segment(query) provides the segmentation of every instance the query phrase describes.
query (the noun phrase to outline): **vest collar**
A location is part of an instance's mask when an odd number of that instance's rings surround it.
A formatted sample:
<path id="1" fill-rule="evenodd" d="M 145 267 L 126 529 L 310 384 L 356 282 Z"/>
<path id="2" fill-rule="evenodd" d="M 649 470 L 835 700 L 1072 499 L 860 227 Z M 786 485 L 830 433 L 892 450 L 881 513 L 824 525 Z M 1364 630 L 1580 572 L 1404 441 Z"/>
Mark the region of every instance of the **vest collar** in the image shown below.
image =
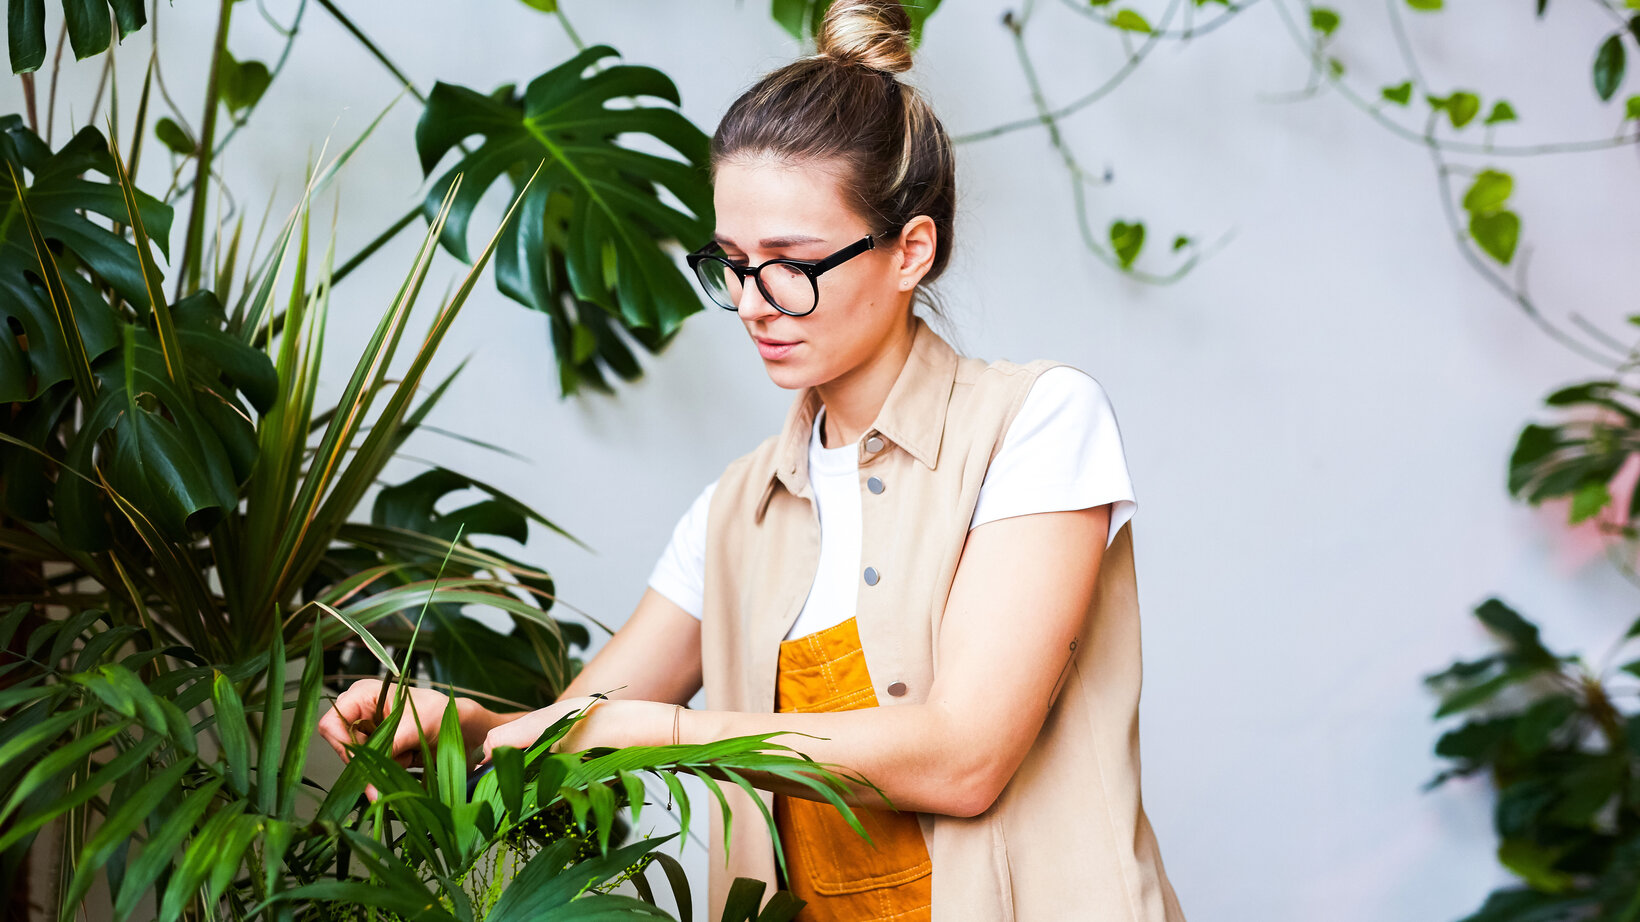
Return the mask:
<path id="1" fill-rule="evenodd" d="M 931 328 L 921 316 L 913 315 L 914 329 L 911 350 L 874 423 L 861 438 L 878 433 L 889 443 L 899 446 L 932 471 L 936 466 L 945 426 L 946 414 L 960 357 L 952 347 Z M 776 484 L 783 485 L 792 495 L 808 496 L 808 448 L 815 419 L 823 405 L 818 392 L 813 386 L 800 388 L 788 411 L 777 445 L 765 490 L 756 508 L 755 520 L 761 522 Z"/>

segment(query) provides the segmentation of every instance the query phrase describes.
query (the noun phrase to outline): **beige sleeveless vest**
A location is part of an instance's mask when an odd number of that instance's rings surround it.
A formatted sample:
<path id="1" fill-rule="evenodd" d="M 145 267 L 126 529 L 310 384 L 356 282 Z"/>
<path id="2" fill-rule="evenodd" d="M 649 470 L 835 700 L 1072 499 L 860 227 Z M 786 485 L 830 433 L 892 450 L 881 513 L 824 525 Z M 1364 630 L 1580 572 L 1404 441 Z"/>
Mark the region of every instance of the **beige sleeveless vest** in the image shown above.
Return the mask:
<path id="1" fill-rule="evenodd" d="M 1048 922 L 1184 922 L 1141 800 L 1138 719 L 1141 672 L 1140 628 L 1129 521 L 1103 555 L 1094 601 L 1041 732 L 1016 773 L 989 809 L 975 817 L 918 813 L 932 861 L 933 918 L 938 922 Z M 872 428 L 859 439 L 859 471 L 862 505 L 862 568 L 876 570 L 876 584 L 859 583 L 857 627 L 880 707 L 923 702 L 939 667 L 936 657 L 943 612 L 984 476 L 1036 375 L 1061 362 L 991 362 L 960 356 L 917 316 L 912 350 Z M 807 447 L 821 399 L 811 387 L 798 391 L 781 432 L 727 466 L 709 506 L 702 636 L 704 685 L 709 709 L 774 712 L 779 645 L 803 605 L 815 576 L 821 530 L 807 474 Z M 710 810 L 709 918 L 720 918 L 731 880 L 742 875 L 767 881 L 770 896 L 777 880 L 773 843 L 762 813 L 744 790 L 724 784 L 732 812 L 727 855 L 721 810 Z M 882 493 L 866 489 L 872 476 L 882 481 Z M 758 789 L 766 807 L 774 795 Z"/>

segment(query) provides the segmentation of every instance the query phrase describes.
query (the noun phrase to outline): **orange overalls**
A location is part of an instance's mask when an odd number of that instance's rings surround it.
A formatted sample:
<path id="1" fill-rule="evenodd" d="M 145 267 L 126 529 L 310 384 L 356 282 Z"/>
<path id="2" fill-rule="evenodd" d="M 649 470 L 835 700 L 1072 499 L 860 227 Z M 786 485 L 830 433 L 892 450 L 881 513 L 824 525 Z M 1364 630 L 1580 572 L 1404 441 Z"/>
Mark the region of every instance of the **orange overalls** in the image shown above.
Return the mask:
<path id="1" fill-rule="evenodd" d="M 872 839 L 868 844 L 830 803 L 775 794 L 773 812 L 788 870 L 785 887 L 807 902 L 795 922 L 924 922 L 931 919 L 931 862 L 916 813 L 855 806 L 854 812 Z M 877 706 L 854 617 L 835 625 L 780 644 L 776 705 L 778 712 L 827 712 Z"/>

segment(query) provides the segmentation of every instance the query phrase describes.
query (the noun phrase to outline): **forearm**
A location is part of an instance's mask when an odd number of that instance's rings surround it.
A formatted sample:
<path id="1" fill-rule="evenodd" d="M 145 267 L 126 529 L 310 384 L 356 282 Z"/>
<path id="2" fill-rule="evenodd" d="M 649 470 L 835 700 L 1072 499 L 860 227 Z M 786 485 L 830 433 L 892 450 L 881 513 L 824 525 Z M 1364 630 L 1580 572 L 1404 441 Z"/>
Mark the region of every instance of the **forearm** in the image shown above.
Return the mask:
<path id="1" fill-rule="evenodd" d="M 769 742 L 787 745 L 822 763 L 834 763 L 878 786 L 897 810 L 969 815 L 989 802 L 988 766 L 982 760 L 984 750 L 965 739 L 957 720 L 934 704 L 866 708 L 837 712 L 768 714 L 705 710 L 684 712 L 679 715 L 679 742 L 697 744 L 728 738 L 779 731 Z M 778 793 L 814 800 L 824 799 L 807 787 L 764 772 L 743 773 L 755 786 Z M 884 807 L 882 797 L 866 786 L 852 783 L 844 801 L 857 806 Z M 653 742 L 671 743 L 670 736 Z"/>
<path id="2" fill-rule="evenodd" d="M 820 763 L 828 763 L 849 789 L 842 799 L 857 806 L 885 807 L 882 797 L 869 786 L 848 781 L 843 771 L 877 786 L 897 810 L 970 816 L 988 807 L 1005 778 L 1003 762 L 995 755 L 998 746 L 971 744 L 971 722 L 934 703 L 818 713 L 762 713 L 691 710 L 648 700 L 581 698 L 579 706 L 587 706 L 586 714 L 562 744 L 566 752 L 600 747 L 661 746 L 673 743 L 700 745 L 734 737 L 773 734 L 768 742 L 790 747 Z M 498 725 L 487 744 L 523 747 L 532 743 L 570 699 L 561 699 L 561 703 L 507 723 L 509 716 L 480 709 L 463 719 L 464 729 Z M 765 772 L 746 772 L 747 780 L 762 789 L 822 802 L 826 798 L 808 787 Z"/>
<path id="3" fill-rule="evenodd" d="M 488 733 L 496 727 L 532 713 L 530 710 L 492 710 L 471 698 L 457 698 L 458 716 L 466 740 L 470 748 L 482 743 Z M 583 671 L 564 689 L 554 702 L 592 695 L 595 691 L 593 682 L 589 681 L 587 672 Z M 608 698 L 632 697 L 619 691 L 606 692 Z"/>

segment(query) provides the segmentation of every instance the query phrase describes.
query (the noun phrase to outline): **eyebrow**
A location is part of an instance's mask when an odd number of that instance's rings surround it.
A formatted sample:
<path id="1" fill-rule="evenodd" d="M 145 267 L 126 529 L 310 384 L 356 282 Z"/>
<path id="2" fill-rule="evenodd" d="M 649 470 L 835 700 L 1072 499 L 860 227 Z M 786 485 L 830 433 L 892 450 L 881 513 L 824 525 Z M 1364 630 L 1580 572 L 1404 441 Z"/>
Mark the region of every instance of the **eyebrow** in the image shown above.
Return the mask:
<path id="1" fill-rule="evenodd" d="M 776 249 L 806 244 L 824 242 L 824 238 L 801 234 L 790 234 L 784 236 L 765 238 L 760 241 L 760 246 L 765 249 Z M 732 240 L 720 234 L 714 234 L 713 240 L 721 245 L 735 246 Z"/>

